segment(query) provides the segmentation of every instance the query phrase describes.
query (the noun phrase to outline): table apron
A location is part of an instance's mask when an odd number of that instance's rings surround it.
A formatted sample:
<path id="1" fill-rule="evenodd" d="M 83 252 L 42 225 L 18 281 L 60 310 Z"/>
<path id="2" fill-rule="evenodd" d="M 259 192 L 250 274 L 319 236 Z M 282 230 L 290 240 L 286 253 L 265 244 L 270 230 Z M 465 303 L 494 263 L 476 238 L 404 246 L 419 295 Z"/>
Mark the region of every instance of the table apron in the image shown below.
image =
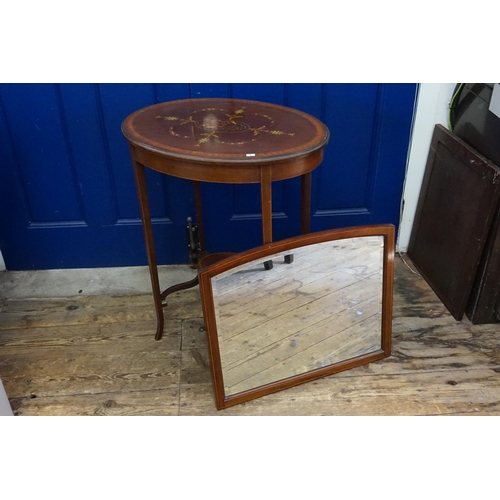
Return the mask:
<path id="1" fill-rule="evenodd" d="M 131 151 L 136 161 L 153 170 L 172 176 L 190 180 L 220 183 L 238 184 L 261 183 L 261 166 L 271 165 L 271 181 L 283 180 L 299 176 L 310 172 L 319 166 L 323 159 L 323 148 L 299 157 L 277 161 L 260 163 L 214 163 L 190 161 L 163 156 L 143 148 L 131 145 Z"/>

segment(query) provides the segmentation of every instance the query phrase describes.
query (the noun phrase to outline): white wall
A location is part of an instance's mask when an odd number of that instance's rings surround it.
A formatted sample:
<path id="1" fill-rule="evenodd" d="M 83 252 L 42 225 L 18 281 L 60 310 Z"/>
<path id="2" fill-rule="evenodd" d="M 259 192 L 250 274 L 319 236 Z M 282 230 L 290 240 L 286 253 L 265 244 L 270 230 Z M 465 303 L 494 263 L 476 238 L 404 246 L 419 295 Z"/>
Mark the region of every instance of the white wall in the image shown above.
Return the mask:
<path id="1" fill-rule="evenodd" d="M 403 196 L 404 203 L 399 230 L 397 246 L 398 251 L 403 252 L 407 250 L 418 201 L 421 186 L 432 136 L 435 124 L 441 124 L 447 127 L 448 117 L 448 108 L 456 83 L 424 83 L 420 86 L 409 156 Z"/>

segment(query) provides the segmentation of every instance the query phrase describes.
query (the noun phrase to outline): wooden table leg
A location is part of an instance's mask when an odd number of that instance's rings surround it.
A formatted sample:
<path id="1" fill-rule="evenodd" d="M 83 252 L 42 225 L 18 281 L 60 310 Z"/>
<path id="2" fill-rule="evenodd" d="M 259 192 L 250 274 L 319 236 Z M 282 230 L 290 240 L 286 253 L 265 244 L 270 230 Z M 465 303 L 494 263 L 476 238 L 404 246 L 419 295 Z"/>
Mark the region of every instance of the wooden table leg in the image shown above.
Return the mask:
<path id="1" fill-rule="evenodd" d="M 200 249 L 203 253 L 205 250 L 205 241 L 204 232 L 203 215 L 201 198 L 200 181 L 193 181 L 194 194 L 196 210 L 198 230 L 198 234 L 200 245 Z"/>
<path id="2" fill-rule="evenodd" d="M 161 340 L 164 326 L 164 318 L 162 306 L 162 300 L 159 281 L 151 220 L 148 197 L 147 187 L 145 173 L 145 166 L 136 161 L 132 152 L 133 163 L 135 179 L 143 227 L 148 261 L 153 293 L 155 307 L 157 319 L 157 328 L 155 340 Z"/>
<path id="3" fill-rule="evenodd" d="M 311 184 L 312 176 L 311 171 L 307 173 L 302 175 L 301 178 L 301 228 L 302 234 L 306 234 L 310 232 L 311 201 Z M 293 254 L 285 255 L 285 263 L 291 264 L 293 261 Z"/>
<path id="4" fill-rule="evenodd" d="M 306 234 L 310 232 L 311 203 L 311 199 L 312 171 L 302 175 L 301 178 L 301 226 L 302 234 Z"/>
<path id="5" fill-rule="evenodd" d="M 262 216 L 263 238 L 263 242 L 264 244 L 272 242 L 272 199 L 271 176 L 271 165 L 261 166 L 261 206 Z"/>
<path id="6" fill-rule="evenodd" d="M 271 166 L 265 165 L 261 167 L 261 209 L 262 217 L 263 239 L 264 244 L 272 242 L 272 205 Z M 265 270 L 271 270 L 273 266 L 272 260 L 264 262 Z"/>

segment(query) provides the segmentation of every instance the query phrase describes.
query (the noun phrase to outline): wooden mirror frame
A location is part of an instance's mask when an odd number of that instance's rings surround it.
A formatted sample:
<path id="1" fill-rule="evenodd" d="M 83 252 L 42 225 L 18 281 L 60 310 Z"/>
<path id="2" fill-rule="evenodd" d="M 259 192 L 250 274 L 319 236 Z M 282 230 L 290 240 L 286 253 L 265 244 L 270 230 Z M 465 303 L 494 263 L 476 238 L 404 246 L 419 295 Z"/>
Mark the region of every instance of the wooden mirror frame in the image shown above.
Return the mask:
<path id="1" fill-rule="evenodd" d="M 199 271 L 200 288 L 209 348 L 216 406 L 219 410 L 320 378 L 388 357 L 391 353 L 393 287 L 395 236 L 395 227 L 391 225 L 366 225 L 355 227 L 329 230 L 306 234 L 264 245 L 226 258 Z M 214 300 L 212 289 L 212 279 L 222 273 L 237 267 L 278 253 L 287 252 L 293 253 L 294 249 L 315 244 L 352 238 L 368 237 L 371 236 L 382 236 L 384 243 L 383 259 L 381 341 L 380 349 L 329 365 L 229 396 L 225 395 L 222 366 L 219 345 Z"/>

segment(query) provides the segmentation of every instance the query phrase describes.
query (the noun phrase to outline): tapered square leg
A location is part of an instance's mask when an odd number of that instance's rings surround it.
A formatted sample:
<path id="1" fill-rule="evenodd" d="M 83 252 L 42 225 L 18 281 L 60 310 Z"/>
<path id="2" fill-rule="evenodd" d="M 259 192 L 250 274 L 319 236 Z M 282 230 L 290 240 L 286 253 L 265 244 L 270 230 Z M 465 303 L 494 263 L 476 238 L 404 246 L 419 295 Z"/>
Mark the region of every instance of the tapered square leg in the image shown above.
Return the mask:
<path id="1" fill-rule="evenodd" d="M 131 151 L 140 210 L 144 233 L 146 248 L 154 301 L 157 320 L 157 328 L 155 336 L 156 341 L 162 339 L 164 324 L 164 317 L 163 313 L 161 292 L 159 282 L 154 243 L 146 181 L 145 172 L 145 167 L 134 159 L 133 151 Z"/>

